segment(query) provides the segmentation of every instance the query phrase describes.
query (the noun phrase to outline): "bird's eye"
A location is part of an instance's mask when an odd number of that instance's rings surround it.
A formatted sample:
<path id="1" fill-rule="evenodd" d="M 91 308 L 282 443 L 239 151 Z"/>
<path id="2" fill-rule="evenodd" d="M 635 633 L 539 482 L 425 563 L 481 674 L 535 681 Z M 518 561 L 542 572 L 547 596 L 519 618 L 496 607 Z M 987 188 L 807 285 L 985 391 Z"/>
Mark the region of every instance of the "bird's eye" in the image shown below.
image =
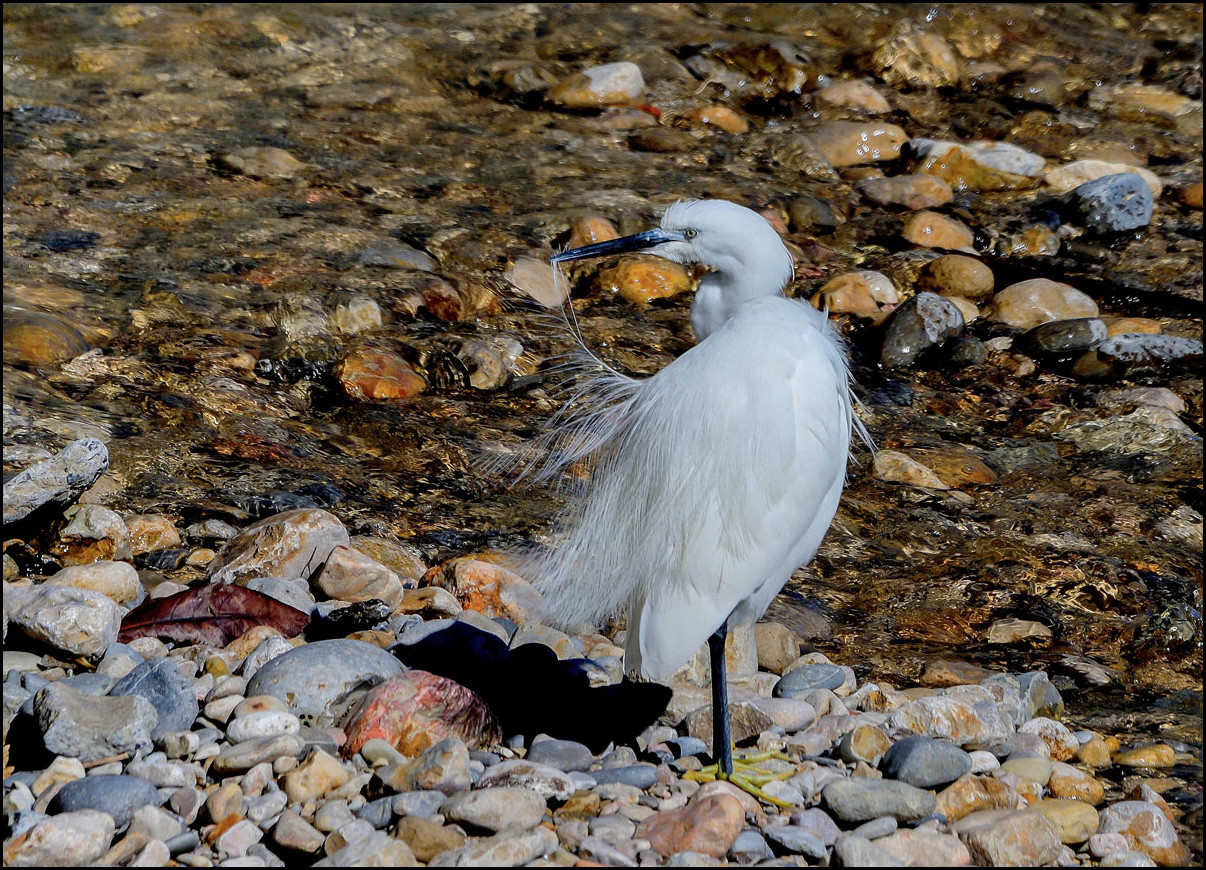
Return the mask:
<path id="1" fill-rule="evenodd" d="M 684 237 L 687 239 L 693 239 L 698 235 L 698 231 L 692 228 L 684 229 Z"/>

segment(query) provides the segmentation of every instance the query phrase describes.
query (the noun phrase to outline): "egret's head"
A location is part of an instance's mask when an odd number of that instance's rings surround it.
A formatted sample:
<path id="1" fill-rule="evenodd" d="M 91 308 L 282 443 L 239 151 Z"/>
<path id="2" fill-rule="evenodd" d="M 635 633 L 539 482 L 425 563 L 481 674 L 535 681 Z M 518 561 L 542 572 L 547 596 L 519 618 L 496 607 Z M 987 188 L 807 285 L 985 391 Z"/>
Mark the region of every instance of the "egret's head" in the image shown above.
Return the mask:
<path id="1" fill-rule="evenodd" d="M 722 200 L 697 200 L 677 202 L 666 211 L 658 228 L 634 235 L 569 250 L 556 255 L 550 261 L 555 264 L 580 259 L 643 250 L 679 263 L 699 263 L 710 267 L 723 277 L 741 284 L 751 283 L 767 295 L 779 293 L 794 274 L 791 257 L 777 233 L 766 220 L 750 209 Z"/>

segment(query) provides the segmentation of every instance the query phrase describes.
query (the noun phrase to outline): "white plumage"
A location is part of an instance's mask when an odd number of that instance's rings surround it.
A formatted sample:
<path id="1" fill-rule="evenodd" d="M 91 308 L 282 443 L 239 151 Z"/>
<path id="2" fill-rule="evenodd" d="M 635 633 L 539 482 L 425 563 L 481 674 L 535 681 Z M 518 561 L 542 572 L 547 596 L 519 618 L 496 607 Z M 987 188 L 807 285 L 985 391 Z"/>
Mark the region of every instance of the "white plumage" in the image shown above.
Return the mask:
<path id="1" fill-rule="evenodd" d="M 624 613 L 629 627 L 624 669 L 650 679 L 663 679 L 680 666 L 720 627 L 756 621 L 796 568 L 811 561 L 835 514 L 844 481 L 852 428 L 867 436 L 854 415 L 844 348 L 823 312 L 781 295 L 793 272 L 790 256 L 774 229 L 757 213 L 725 201 L 680 202 L 667 210 L 659 229 L 562 253 L 553 262 L 639 249 L 679 262 L 705 264 L 713 269 L 701 282 L 690 316 L 699 343 L 654 376 L 639 381 L 608 370 L 592 379 L 557 425 L 554 467 L 590 456 L 593 475 L 572 506 L 561 545 L 532 556 L 525 569 L 544 594 L 551 621 L 570 627 Z"/>

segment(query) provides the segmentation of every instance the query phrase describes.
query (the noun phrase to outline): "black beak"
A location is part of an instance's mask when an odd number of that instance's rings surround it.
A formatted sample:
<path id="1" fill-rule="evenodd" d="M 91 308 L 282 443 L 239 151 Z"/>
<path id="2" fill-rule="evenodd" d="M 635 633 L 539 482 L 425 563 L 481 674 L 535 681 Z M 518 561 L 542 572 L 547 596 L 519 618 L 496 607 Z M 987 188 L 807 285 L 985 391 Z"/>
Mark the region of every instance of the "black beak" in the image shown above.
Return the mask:
<path id="1" fill-rule="evenodd" d="M 667 242 L 684 240 L 681 234 L 656 228 L 641 233 L 612 240 L 589 245 L 561 252 L 549 259 L 552 265 L 581 259 L 618 254 L 647 249 Z"/>

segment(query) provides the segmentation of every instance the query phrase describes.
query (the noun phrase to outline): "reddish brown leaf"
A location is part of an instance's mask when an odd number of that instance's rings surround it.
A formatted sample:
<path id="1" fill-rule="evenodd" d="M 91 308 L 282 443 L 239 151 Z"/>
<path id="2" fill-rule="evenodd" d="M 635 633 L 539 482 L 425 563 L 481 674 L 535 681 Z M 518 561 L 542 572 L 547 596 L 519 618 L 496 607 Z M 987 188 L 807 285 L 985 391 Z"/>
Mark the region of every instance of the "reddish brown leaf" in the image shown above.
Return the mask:
<path id="1" fill-rule="evenodd" d="M 191 642 L 217 647 L 224 646 L 258 625 L 267 625 L 277 629 L 286 638 L 300 633 L 309 624 L 309 614 L 285 604 L 265 594 L 239 586 L 218 583 L 188 589 L 167 597 L 147 601 L 127 614 L 120 625 L 119 641 L 126 642 L 139 636 L 151 636 L 181 642 Z"/>

